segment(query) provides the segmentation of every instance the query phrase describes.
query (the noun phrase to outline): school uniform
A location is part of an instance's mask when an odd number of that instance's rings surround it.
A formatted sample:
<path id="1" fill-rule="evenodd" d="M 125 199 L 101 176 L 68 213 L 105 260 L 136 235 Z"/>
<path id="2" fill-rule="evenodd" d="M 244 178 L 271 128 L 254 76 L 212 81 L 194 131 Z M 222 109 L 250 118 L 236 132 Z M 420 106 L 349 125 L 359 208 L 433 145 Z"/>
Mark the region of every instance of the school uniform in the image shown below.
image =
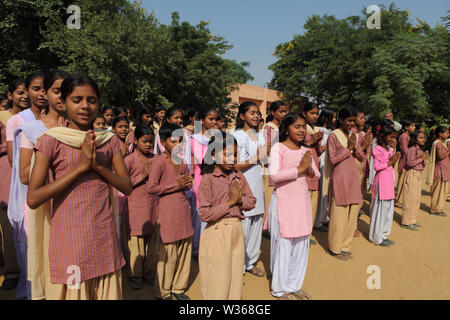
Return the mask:
<path id="1" fill-rule="evenodd" d="M 52 198 L 52 211 L 48 250 L 50 283 L 46 289 L 46 300 L 87 299 L 122 299 L 121 269 L 125 264 L 120 248 L 116 221 L 110 195 L 110 186 L 100 175 L 92 170 L 88 170 L 62 192 Z M 48 159 L 52 177 L 56 180 L 61 178 L 80 163 L 81 150 L 75 149 L 74 145 L 81 143 L 85 132 L 66 128 L 54 128 L 48 130 L 37 142 L 35 149 Z M 105 132 L 106 142 L 97 143 L 97 162 L 107 168 L 112 169 L 112 158 L 121 151 L 119 139 L 111 133 Z M 70 277 L 74 271 L 73 266 L 77 272 L 76 279 L 80 282 L 78 286 L 69 283 Z M 71 146 L 63 140 L 65 136 L 76 135 L 76 141 Z M 64 137 L 55 138 L 53 132 Z"/>
<path id="2" fill-rule="evenodd" d="M 127 197 L 128 201 L 128 206 L 127 225 L 129 228 L 128 246 L 130 254 L 130 272 L 132 277 L 142 278 L 143 276 L 149 277 L 151 272 L 149 251 L 150 245 L 150 238 L 156 223 L 157 198 L 153 195 L 149 194 L 147 190 L 147 185 L 148 175 L 145 179 L 141 174 L 145 167 L 144 164 L 140 161 L 138 152 L 136 151 L 125 158 L 125 164 L 128 170 L 133 187 L 132 193 Z M 149 157 L 148 160 L 149 162 L 152 157 Z"/>
<path id="3" fill-rule="evenodd" d="M 200 243 L 199 258 L 200 278 L 202 297 L 206 300 L 237 300 L 242 298 L 243 275 L 242 271 L 245 260 L 244 232 L 241 220 L 245 218 L 241 210 L 252 210 L 257 202 L 243 174 L 239 171 L 233 171 L 228 177 L 217 166 L 213 172 L 203 176 L 198 192 L 199 208 L 200 217 L 207 225 L 201 236 Z M 229 208 L 228 204 L 230 188 L 236 179 L 241 181 L 242 189 L 242 204 Z"/>
<path id="4" fill-rule="evenodd" d="M 446 198 L 450 188 L 450 159 L 448 156 L 443 159 L 439 159 L 438 154 L 440 152 L 448 152 L 448 145 L 438 140 L 433 143 L 430 162 L 428 170 L 427 180 L 427 184 L 432 186 L 430 188 L 431 196 L 431 200 L 430 213 L 444 213 L 445 207 Z"/>
<path id="5" fill-rule="evenodd" d="M 317 210 L 316 219 L 312 222 L 314 223 L 314 227 L 318 228 L 322 226 L 329 221 L 328 207 L 329 203 L 328 194 L 328 189 L 326 193 L 324 190 L 325 186 L 324 185 L 325 167 L 325 161 L 327 157 L 327 150 L 323 151 L 319 157 L 319 161 L 320 173 L 321 175 L 319 181 L 319 202 Z M 331 129 L 319 128 L 320 131 L 323 132 L 323 136 L 320 142 L 320 147 L 326 146 L 329 134 L 333 131 Z M 326 174 L 329 176 L 329 173 Z"/>
<path id="6" fill-rule="evenodd" d="M 408 132 L 404 132 L 399 138 L 399 147 L 401 154 L 400 158 L 398 162 L 398 173 L 397 190 L 397 194 L 395 200 L 395 204 L 401 206 L 404 204 L 403 199 L 404 187 L 406 172 L 405 168 L 406 162 L 406 151 L 408 150 L 408 146 L 410 138 Z"/>
<path id="7" fill-rule="evenodd" d="M 149 193 L 159 196 L 158 214 L 159 218 L 160 237 L 161 241 L 159 249 L 159 259 L 157 265 L 157 281 L 155 281 L 155 287 L 158 297 L 163 298 L 169 297 L 171 293 L 178 294 L 184 293 L 187 288 L 189 277 L 191 261 L 193 228 L 191 213 L 188 200 L 183 190 L 181 190 L 177 182 L 177 178 L 181 175 L 189 176 L 189 170 L 186 164 L 181 164 L 176 166 L 169 162 L 169 157 L 165 152 L 159 156 L 153 158 L 152 164 L 147 184 L 147 189 Z"/>
<path id="8" fill-rule="evenodd" d="M 264 219 L 264 225 L 263 229 L 265 230 L 267 229 L 265 225 L 266 224 L 267 216 L 274 188 L 274 183 L 270 179 L 268 171 L 268 165 L 263 165 L 264 174 L 263 178 L 264 186 L 265 210 L 264 216 L 263 221 Z M 271 146 L 277 142 L 278 137 L 279 133 L 279 129 L 273 122 L 269 122 L 264 126 L 265 139 L 267 142 L 267 150 L 270 150 Z"/>
<path id="9" fill-rule="evenodd" d="M 270 179 L 276 183 L 270 206 L 269 219 L 269 228 L 271 236 L 271 248 L 270 263 L 272 275 L 271 292 L 273 296 L 279 297 L 287 293 L 297 292 L 301 289 L 305 275 L 308 259 L 310 236 L 313 227 L 312 208 L 305 173 L 298 175 L 297 167 L 304 155 L 310 149 L 302 147 L 298 150 L 293 150 L 278 142 L 272 148 L 270 156 L 269 167 Z M 317 167 L 313 161 L 312 166 L 316 177 L 321 177 Z"/>
<path id="10" fill-rule="evenodd" d="M 245 239 L 245 249 L 246 253 L 245 262 L 245 267 L 244 271 L 253 269 L 255 264 L 258 260 L 261 243 L 262 231 L 265 208 L 264 192 L 263 171 L 261 163 L 251 164 L 251 166 L 243 171 L 243 173 L 251 189 L 253 194 L 257 200 L 255 207 L 251 210 L 243 212 L 246 217 L 242 222 L 243 224 Z M 263 135 L 261 132 L 257 133 L 257 141 L 253 141 L 243 130 L 239 129 L 232 133 L 237 141 L 239 160 L 242 163 L 257 155 L 258 146 L 262 146 L 265 145 L 265 140 Z"/>
<path id="11" fill-rule="evenodd" d="M 6 133 L 6 121 L 13 115 L 8 111 L 0 111 L 0 137 L 1 141 L 0 148 L 0 171 L 2 174 L 2 181 L 0 184 L 0 219 L 1 247 L 3 253 L 4 267 L 4 279 L 13 279 L 19 277 L 19 267 L 17 263 L 16 253 L 14 243 L 13 229 L 7 215 L 7 209 L 9 200 L 9 196 L 11 176 L 11 167 L 8 160 Z"/>
<path id="12" fill-rule="evenodd" d="M 372 154 L 374 163 L 374 168 L 377 172 L 374 181 L 372 195 L 372 199 L 370 207 L 370 220 L 369 239 L 376 244 L 381 244 L 391 232 L 394 210 L 394 184 L 395 174 L 393 165 L 388 165 L 389 159 L 394 155 L 394 151 L 391 147 L 387 150 L 381 146 L 376 146 L 373 150 Z"/>
<path id="13" fill-rule="evenodd" d="M 336 129 L 329 135 L 327 143 L 328 159 L 332 165 L 331 182 L 331 198 L 330 217 L 328 237 L 329 250 L 336 254 L 340 254 L 343 251 L 350 252 L 352 242 L 357 225 L 357 218 L 362 200 L 361 185 L 355 160 L 352 152 L 347 149 L 348 140 L 341 129 Z M 357 143 L 356 148 L 360 148 Z"/>
<path id="14" fill-rule="evenodd" d="M 402 225 L 407 225 L 416 224 L 418 215 L 420 209 L 421 197 L 421 175 L 425 165 L 425 161 L 421 159 L 423 151 L 419 146 L 415 145 L 407 149 L 405 156 L 405 168 L 406 172 L 405 175 L 403 200 L 402 221 Z"/>
<path id="15" fill-rule="evenodd" d="M 319 177 L 311 177 L 313 178 L 307 176 L 306 178 L 308 185 L 309 193 L 311 201 L 312 209 L 312 221 L 314 222 L 317 214 L 317 210 L 319 202 Z M 312 156 L 314 162 L 317 168 L 319 167 L 319 157 L 318 157 L 321 153 L 320 147 L 320 143 L 318 142 L 311 148 Z M 320 131 L 320 127 L 315 127 L 313 128 L 309 125 L 307 125 L 307 133 L 305 139 L 305 143 L 308 144 L 312 137 L 311 135 L 316 133 Z"/>
<path id="16" fill-rule="evenodd" d="M 359 131 L 355 128 L 354 131 L 358 138 L 357 142 L 358 146 L 356 153 L 357 153 L 360 158 L 361 159 L 355 158 L 356 165 L 358 170 L 358 175 L 360 180 L 361 188 L 361 192 L 363 192 L 364 174 L 365 176 L 366 164 L 368 155 L 367 154 L 368 150 L 364 151 L 362 149 L 362 145 L 365 135 L 364 131 Z M 358 209 L 358 213 L 359 213 L 363 204 L 363 202 L 361 202 L 359 207 Z"/>

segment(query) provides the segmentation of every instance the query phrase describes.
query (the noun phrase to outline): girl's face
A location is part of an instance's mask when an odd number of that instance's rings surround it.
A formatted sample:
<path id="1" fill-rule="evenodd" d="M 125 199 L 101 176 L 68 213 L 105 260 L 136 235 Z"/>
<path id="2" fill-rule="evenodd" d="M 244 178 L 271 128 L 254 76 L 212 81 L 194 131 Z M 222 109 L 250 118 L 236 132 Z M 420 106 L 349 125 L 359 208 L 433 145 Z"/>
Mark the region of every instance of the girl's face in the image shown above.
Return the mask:
<path id="1" fill-rule="evenodd" d="M 125 140 L 129 133 L 129 125 L 128 121 L 124 120 L 121 120 L 115 124 L 114 131 L 114 132 L 117 136 L 117 137 L 123 141 Z"/>
<path id="2" fill-rule="evenodd" d="M 426 141 L 426 135 L 423 133 L 419 133 L 417 137 L 417 144 L 421 146 L 424 146 Z"/>
<path id="3" fill-rule="evenodd" d="M 99 100 L 97 95 L 94 89 L 90 85 L 86 84 L 84 85 L 75 87 L 71 94 L 69 95 L 63 103 L 67 111 L 68 116 L 70 120 L 69 127 L 85 131 L 90 129 L 91 125 L 95 118 L 98 111 L 99 105 Z"/>
<path id="4" fill-rule="evenodd" d="M 392 133 L 390 134 L 385 136 L 384 141 L 385 141 L 385 145 L 390 147 L 395 148 L 396 144 L 397 144 L 396 133 Z"/>
<path id="5" fill-rule="evenodd" d="M 166 110 L 165 112 L 165 110 L 162 110 L 158 112 L 157 111 L 156 115 L 158 122 L 161 122 L 165 115 Z"/>
<path id="6" fill-rule="evenodd" d="M 107 128 L 105 119 L 100 117 L 99 117 L 95 119 L 93 124 L 93 128 L 96 129 L 105 129 Z"/>
<path id="7" fill-rule="evenodd" d="M 259 125 L 259 130 L 262 130 L 264 126 L 265 122 L 264 123 L 264 119 L 260 118 Z"/>
<path id="8" fill-rule="evenodd" d="M 303 119 L 299 117 L 295 122 L 288 127 L 288 138 L 293 142 L 296 144 L 299 144 L 303 142 L 305 138 L 307 130 L 306 127 L 306 121 Z"/>
<path id="9" fill-rule="evenodd" d="M 411 125 L 406 127 L 405 129 L 409 132 L 409 134 L 413 133 L 415 130 L 415 124 L 411 124 Z"/>
<path id="10" fill-rule="evenodd" d="M 173 152 L 176 147 L 182 142 L 183 138 L 182 136 L 176 137 L 178 136 L 172 136 L 165 140 L 161 140 L 161 142 L 163 146 L 168 153 L 172 155 Z M 176 156 L 176 151 L 175 154 Z"/>
<path id="11" fill-rule="evenodd" d="M 137 139 L 137 148 L 141 153 L 145 155 L 149 155 L 153 152 L 154 144 L 154 136 L 152 135 L 144 135 Z"/>
<path id="12" fill-rule="evenodd" d="M 305 115 L 306 121 L 309 125 L 313 125 L 317 122 L 319 115 L 319 110 L 318 108 L 314 108 L 306 112 L 303 112 L 304 117 Z"/>
<path id="13" fill-rule="evenodd" d="M 121 112 L 121 113 L 117 115 L 117 119 L 119 117 L 124 117 L 128 119 L 127 113 L 124 111 Z"/>
<path id="14" fill-rule="evenodd" d="M 8 99 L 3 99 L 5 100 L 0 101 L 0 108 L 2 108 L 4 110 L 8 109 L 7 108 L 8 103 Z"/>
<path id="15" fill-rule="evenodd" d="M 178 126 L 182 126 L 183 120 L 183 119 L 181 111 L 175 111 L 168 119 L 167 117 L 167 122 L 178 125 Z"/>
<path id="16" fill-rule="evenodd" d="M 274 112 L 272 111 L 271 113 L 275 120 L 280 124 L 283 118 L 287 113 L 287 107 L 285 106 L 281 106 Z"/>
<path id="17" fill-rule="evenodd" d="M 446 141 L 444 140 L 448 139 L 449 135 L 449 130 L 444 131 L 446 132 L 439 133 L 439 137 L 443 140 Z"/>
<path id="18" fill-rule="evenodd" d="M 141 119 L 142 123 L 146 124 L 144 125 L 149 125 L 152 119 L 152 118 L 151 114 L 142 114 Z"/>
<path id="19" fill-rule="evenodd" d="M 47 92 L 46 95 L 48 99 L 49 107 L 54 110 L 61 116 L 63 116 L 66 110 L 64 105 L 61 100 L 61 85 L 64 79 L 62 78 L 54 81 L 52 85 Z"/>
<path id="20" fill-rule="evenodd" d="M 253 128 L 257 128 L 259 124 L 259 119 L 258 112 L 259 110 L 257 106 L 251 106 L 247 111 L 245 114 L 240 114 L 240 119 L 244 121 L 244 124 L 247 124 L 248 127 Z"/>
<path id="21" fill-rule="evenodd" d="M 349 117 L 342 120 L 340 120 L 341 126 L 345 133 L 348 133 L 351 128 L 354 127 L 355 123 L 355 116 L 351 116 L 353 117 Z"/>
<path id="22" fill-rule="evenodd" d="M 109 127 L 112 123 L 112 121 L 114 117 L 114 114 L 112 109 L 107 109 L 103 114 L 104 118 L 105 117 L 106 123 Z"/>
<path id="23" fill-rule="evenodd" d="M 215 159 L 216 163 L 222 171 L 227 172 L 233 170 L 234 166 L 237 162 L 237 146 L 235 143 L 232 148 L 230 144 L 230 146 L 223 149 L 222 152 L 217 152 L 214 156 L 217 158 Z"/>
<path id="24" fill-rule="evenodd" d="M 46 93 L 44 89 L 43 80 L 45 80 L 41 77 L 37 77 L 31 81 L 30 85 L 28 88 L 28 97 L 32 106 L 34 105 L 36 107 L 40 110 L 44 108 L 47 103 Z"/>
<path id="25" fill-rule="evenodd" d="M 201 121 L 203 128 L 203 132 L 205 132 L 205 131 L 216 127 L 216 120 L 218 115 L 216 111 L 210 111 L 205 117 L 204 119 L 201 119 Z"/>
<path id="26" fill-rule="evenodd" d="M 132 119 L 132 110 L 129 108 L 126 109 L 127 113 L 127 117 L 128 119 Z"/>
<path id="27" fill-rule="evenodd" d="M 216 128 L 219 130 L 223 130 L 225 126 L 225 119 L 221 119 L 217 121 L 216 124 Z"/>
<path id="28" fill-rule="evenodd" d="M 362 113 L 358 113 L 355 119 L 355 123 L 356 127 L 358 130 L 362 130 L 363 129 L 366 122 L 365 118 L 365 114 L 361 112 Z"/>
<path id="29" fill-rule="evenodd" d="M 8 97 L 12 102 L 13 106 L 17 107 L 21 111 L 26 109 L 27 107 L 28 109 L 28 94 L 23 84 L 20 84 L 12 93 L 8 92 Z"/>

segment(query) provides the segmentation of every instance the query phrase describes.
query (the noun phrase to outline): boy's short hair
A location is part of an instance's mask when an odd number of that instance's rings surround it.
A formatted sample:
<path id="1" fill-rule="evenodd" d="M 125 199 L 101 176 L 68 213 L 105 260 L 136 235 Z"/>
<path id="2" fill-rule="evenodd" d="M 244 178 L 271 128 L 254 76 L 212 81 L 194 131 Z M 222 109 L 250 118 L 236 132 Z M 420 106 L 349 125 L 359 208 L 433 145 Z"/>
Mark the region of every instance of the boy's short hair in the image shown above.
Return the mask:
<path id="1" fill-rule="evenodd" d="M 165 141 L 170 138 L 171 138 L 174 132 L 179 129 L 183 129 L 181 127 L 175 124 L 170 123 L 166 123 L 159 129 L 159 133 L 160 139 L 161 141 Z"/>

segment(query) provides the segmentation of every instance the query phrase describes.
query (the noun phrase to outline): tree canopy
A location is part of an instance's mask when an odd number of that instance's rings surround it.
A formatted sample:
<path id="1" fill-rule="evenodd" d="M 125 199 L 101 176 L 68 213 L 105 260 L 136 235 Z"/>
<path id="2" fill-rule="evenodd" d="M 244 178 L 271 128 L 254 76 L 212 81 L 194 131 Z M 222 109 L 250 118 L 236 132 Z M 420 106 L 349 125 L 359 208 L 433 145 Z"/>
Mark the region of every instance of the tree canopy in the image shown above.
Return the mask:
<path id="1" fill-rule="evenodd" d="M 417 121 L 438 122 L 447 121 L 450 113 L 449 91 L 450 87 L 449 32 L 449 16 L 442 18 L 443 24 L 432 28 L 425 22 L 418 19 L 414 26 L 410 21 L 410 11 L 400 10 L 392 3 L 389 8 L 381 7 L 381 29 L 367 29 L 366 22 L 369 16 L 364 8 L 362 16 L 351 16 L 342 20 L 328 15 L 320 16 L 314 15 L 308 18 L 304 26 L 306 32 L 302 35 L 295 35 L 291 41 L 278 45 L 274 53 L 278 60 L 269 68 L 275 73 L 269 87 L 283 92 L 289 102 L 305 95 L 324 106 L 337 109 L 346 105 L 361 109 L 375 117 L 379 117 L 386 111 L 392 111 L 397 119 L 413 118 Z"/>
<path id="2" fill-rule="evenodd" d="M 183 107 L 186 111 L 211 106 L 224 106 L 229 102 L 228 95 L 234 85 L 244 83 L 253 78 L 245 69 L 247 62 L 240 63 L 222 57 L 232 46 L 224 38 L 211 34 L 207 22 L 202 21 L 196 26 L 181 21 L 177 12 L 173 13 L 171 25 L 166 25 L 159 23 L 153 12 L 148 13 L 139 2 L 129 2 L 125 0 L 94 1 L 88 0 L 34 0 L 3 0 L 0 4 L 0 31 L 1 35 L 0 78 L 0 92 L 5 91 L 9 82 L 15 78 L 25 76 L 33 71 L 47 71 L 52 68 L 58 68 L 74 73 L 87 73 L 98 82 L 102 92 L 102 102 L 113 105 L 123 106 L 142 103 L 160 104 L 166 107 L 177 105 Z M 81 7 L 81 29 L 69 29 L 66 24 L 68 18 L 67 7 L 72 4 Z"/>

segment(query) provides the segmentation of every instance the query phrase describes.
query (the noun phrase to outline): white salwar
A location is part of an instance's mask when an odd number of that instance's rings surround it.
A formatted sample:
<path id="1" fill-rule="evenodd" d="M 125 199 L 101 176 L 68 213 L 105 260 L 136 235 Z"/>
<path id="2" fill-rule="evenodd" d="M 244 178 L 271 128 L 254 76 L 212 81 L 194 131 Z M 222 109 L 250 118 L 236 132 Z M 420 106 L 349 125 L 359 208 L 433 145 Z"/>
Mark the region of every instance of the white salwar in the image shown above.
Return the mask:
<path id="1" fill-rule="evenodd" d="M 379 191 L 377 187 L 376 198 L 371 200 L 370 211 L 370 219 L 369 240 L 378 245 L 382 243 L 387 237 L 391 232 L 392 225 L 394 212 L 394 199 L 388 200 L 379 200 Z"/>
<path id="2" fill-rule="evenodd" d="M 279 297 L 287 293 L 292 293 L 301 290 L 305 276 L 307 267 L 309 250 L 310 235 L 294 238 L 281 238 L 279 230 L 277 207 L 276 191 L 274 191 L 269 208 L 269 229 L 271 237 L 270 266 L 272 274 L 271 289 L 271 294 L 275 297 Z"/>
<path id="3" fill-rule="evenodd" d="M 322 188 L 322 180 L 325 175 L 325 162 L 326 150 L 319 156 L 319 163 L 321 176 L 320 180 L 319 201 L 316 218 L 313 222 L 316 229 L 324 225 L 324 223 L 329 222 L 328 205 L 329 204 L 328 195 L 324 195 Z M 323 128 L 319 128 L 320 131 L 323 132 L 323 136 L 321 140 L 321 147 L 326 145 L 329 134 L 334 130 Z"/>

